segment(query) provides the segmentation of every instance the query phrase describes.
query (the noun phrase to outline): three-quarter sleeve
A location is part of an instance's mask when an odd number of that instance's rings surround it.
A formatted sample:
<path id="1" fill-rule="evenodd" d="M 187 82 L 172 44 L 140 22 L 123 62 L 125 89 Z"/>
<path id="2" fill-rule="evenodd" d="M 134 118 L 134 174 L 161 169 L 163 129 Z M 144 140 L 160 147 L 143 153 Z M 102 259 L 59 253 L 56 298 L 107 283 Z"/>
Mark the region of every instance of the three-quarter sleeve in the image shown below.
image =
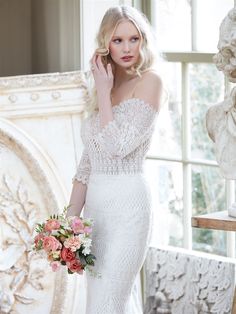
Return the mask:
<path id="1" fill-rule="evenodd" d="M 89 158 L 88 153 L 86 148 L 84 148 L 79 164 L 77 168 L 77 169 L 76 173 L 72 179 L 72 181 L 73 183 L 76 179 L 84 184 L 88 184 L 90 172 L 91 171 L 91 167 Z"/>
<path id="2" fill-rule="evenodd" d="M 150 137 L 153 130 L 155 118 L 157 113 L 157 111 L 148 104 L 141 100 L 137 100 L 134 106 L 128 105 L 131 106 L 128 113 L 123 118 L 118 121 L 115 119 L 111 120 L 108 124 L 103 127 L 96 137 L 99 144 L 110 156 L 123 158 L 133 151 L 148 138 Z"/>

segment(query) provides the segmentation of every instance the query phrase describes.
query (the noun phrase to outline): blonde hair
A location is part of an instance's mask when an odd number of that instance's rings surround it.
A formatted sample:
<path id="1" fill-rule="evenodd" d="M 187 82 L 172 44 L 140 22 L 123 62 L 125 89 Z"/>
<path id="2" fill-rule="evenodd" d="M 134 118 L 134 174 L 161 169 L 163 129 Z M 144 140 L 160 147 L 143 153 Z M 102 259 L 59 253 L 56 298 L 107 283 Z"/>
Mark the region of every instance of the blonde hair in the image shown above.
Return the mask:
<path id="1" fill-rule="evenodd" d="M 105 67 L 110 63 L 114 74 L 115 65 L 110 55 L 109 50 L 109 44 L 118 24 L 125 20 L 131 21 L 137 29 L 139 33 L 141 38 L 140 45 L 140 56 L 138 62 L 129 69 L 126 70 L 127 74 L 135 74 L 141 76 L 143 72 L 153 67 L 156 61 L 157 51 L 155 44 L 155 37 L 152 31 L 151 26 L 146 16 L 142 13 L 133 7 L 125 5 L 111 7 L 107 10 L 102 20 L 97 34 L 96 39 L 97 46 L 96 53 L 102 56 L 102 61 Z M 93 80 L 91 72 L 89 76 L 90 86 L 90 100 L 88 104 L 85 109 L 90 115 L 94 110 L 98 110 L 96 89 Z"/>

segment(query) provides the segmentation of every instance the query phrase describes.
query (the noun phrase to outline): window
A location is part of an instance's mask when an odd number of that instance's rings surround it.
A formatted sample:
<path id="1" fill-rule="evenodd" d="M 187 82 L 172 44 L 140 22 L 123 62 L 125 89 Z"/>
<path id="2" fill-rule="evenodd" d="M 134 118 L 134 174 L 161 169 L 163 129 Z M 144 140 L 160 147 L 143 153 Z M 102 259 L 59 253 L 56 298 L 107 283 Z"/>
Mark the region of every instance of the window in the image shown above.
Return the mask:
<path id="1" fill-rule="evenodd" d="M 146 171 L 151 184 L 153 198 L 155 227 L 153 231 L 153 244 L 178 246 L 223 255 L 234 256 L 234 238 L 225 232 L 202 229 L 191 229 L 191 215 L 207 213 L 226 209 L 234 195 L 234 187 L 232 182 L 226 181 L 222 176 L 215 160 L 214 147 L 208 136 L 205 124 L 206 111 L 210 106 L 223 100 L 225 92 L 229 87 L 222 73 L 218 71 L 212 61 L 212 57 L 217 51 L 217 45 L 219 33 L 219 26 L 223 18 L 234 5 L 234 0 L 174 0 L 154 0 L 152 4 L 152 18 L 160 48 L 164 53 L 166 61 L 160 65 L 161 75 L 168 88 L 169 101 L 161 110 L 157 125 L 146 163 Z"/>

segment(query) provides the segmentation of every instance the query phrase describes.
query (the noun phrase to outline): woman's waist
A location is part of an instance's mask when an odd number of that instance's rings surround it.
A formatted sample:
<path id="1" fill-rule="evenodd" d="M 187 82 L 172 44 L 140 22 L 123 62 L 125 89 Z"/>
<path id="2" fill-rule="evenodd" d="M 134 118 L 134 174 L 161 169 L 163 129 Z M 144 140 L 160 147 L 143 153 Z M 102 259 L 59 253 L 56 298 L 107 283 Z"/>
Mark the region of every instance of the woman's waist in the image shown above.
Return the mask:
<path id="1" fill-rule="evenodd" d="M 106 174 L 110 175 L 119 174 L 131 174 L 142 173 L 143 171 L 143 166 L 144 160 L 142 159 L 133 160 L 119 159 L 106 159 L 102 160 L 95 160 L 91 161 L 91 173 L 94 174 Z"/>
<path id="2" fill-rule="evenodd" d="M 93 191 L 99 192 L 101 195 L 109 193 L 117 195 L 122 192 L 122 194 L 128 194 L 133 192 L 136 193 L 141 190 L 143 190 L 147 192 L 150 188 L 147 178 L 143 170 L 136 172 L 129 172 L 127 173 L 123 172 L 113 173 L 91 172 L 89 178 L 88 186 L 88 190 Z M 113 191 L 113 193 L 110 192 Z"/>

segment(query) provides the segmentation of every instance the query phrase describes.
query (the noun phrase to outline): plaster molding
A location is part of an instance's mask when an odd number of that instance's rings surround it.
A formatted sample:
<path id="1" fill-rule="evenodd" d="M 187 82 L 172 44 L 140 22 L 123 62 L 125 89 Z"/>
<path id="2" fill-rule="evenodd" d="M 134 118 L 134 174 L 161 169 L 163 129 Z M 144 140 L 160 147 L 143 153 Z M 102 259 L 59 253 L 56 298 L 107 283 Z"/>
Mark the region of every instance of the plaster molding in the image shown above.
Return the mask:
<path id="1" fill-rule="evenodd" d="M 235 261 L 224 258 L 215 258 L 213 256 L 201 254 L 196 255 L 192 253 L 173 249 L 156 248 L 151 247 L 148 252 L 145 264 L 146 290 L 146 295 L 145 314 L 159 314 L 163 313 L 170 314 L 188 314 L 201 313 L 230 314 L 232 309 L 235 285 Z"/>
<path id="2" fill-rule="evenodd" d="M 89 72 L 76 71 L 72 72 L 58 73 L 41 74 L 22 76 L 8 77 L 0 79 L 0 106 L 1 116 L 7 118 L 29 117 L 46 115 L 82 113 L 87 101 L 88 93 L 88 80 Z"/>
<path id="3" fill-rule="evenodd" d="M 56 170 L 51 160 L 47 157 L 36 143 L 27 135 L 12 123 L 2 118 L 0 120 L 0 154 L 1 164 L 7 164 L 6 160 L 7 156 L 14 159 L 15 163 L 10 165 L 12 169 L 13 176 L 9 175 L 5 167 L 6 174 L 1 174 L 0 181 L 0 219 L 3 221 L 0 239 L 2 243 L 1 248 L 0 271 L 0 312 L 9 313 L 19 313 L 19 309 L 23 306 L 24 312 L 31 311 L 34 306 L 41 307 L 45 309 L 44 302 L 40 297 L 44 293 L 52 293 L 52 298 L 50 314 L 63 313 L 65 299 L 60 296 L 66 293 L 67 283 L 67 275 L 63 270 L 59 273 L 53 276 L 47 269 L 44 258 L 43 259 L 31 252 L 32 238 L 35 223 L 58 210 L 65 204 L 66 194 Z"/>

